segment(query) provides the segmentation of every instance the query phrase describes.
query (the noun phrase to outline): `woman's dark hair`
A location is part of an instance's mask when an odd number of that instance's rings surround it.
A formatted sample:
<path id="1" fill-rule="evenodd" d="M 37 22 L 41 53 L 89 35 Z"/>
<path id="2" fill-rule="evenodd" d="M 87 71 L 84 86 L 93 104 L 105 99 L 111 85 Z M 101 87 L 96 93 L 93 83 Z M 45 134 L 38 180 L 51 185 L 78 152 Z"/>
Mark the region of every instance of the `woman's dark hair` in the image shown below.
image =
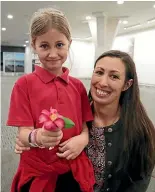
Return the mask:
<path id="1" fill-rule="evenodd" d="M 94 68 L 96 67 L 97 62 L 101 59 L 105 57 L 117 58 L 119 59 L 124 63 L 126 71 L 126 80 L 124 81 L 128 81 L 129 79 L 133 79 L 133 85 L 121 94 L 120 100 L 120 104 L 122 109 L 121 114 L 122 123 L 124 128 L 125 128 L 124 149 L 124 154 L 128 154 L 124 157 L 124 166 L 128 164 L 130 158 L 134 159 L 130 161 L 132 165 L 131 166 L 135 167 L 137 162 L 138 162 L 141 168 L 140 172 L 142 173 L 140 174 L 150 174 L 150 172 L 153 168 L 155 164 L 155 129 L 144 108 L 142 102 L 141 104 L 140 95 L 138 82 L 135 64 L 132 58 L 126 53 L 121 51 L 115 50 L 111 50 L 104 53 L 100 56 L 98 58 L 95 63 Z M 93 100 L 91 94 L 90 90 L 89 93 L 89 98 L 91 102 Z"/>

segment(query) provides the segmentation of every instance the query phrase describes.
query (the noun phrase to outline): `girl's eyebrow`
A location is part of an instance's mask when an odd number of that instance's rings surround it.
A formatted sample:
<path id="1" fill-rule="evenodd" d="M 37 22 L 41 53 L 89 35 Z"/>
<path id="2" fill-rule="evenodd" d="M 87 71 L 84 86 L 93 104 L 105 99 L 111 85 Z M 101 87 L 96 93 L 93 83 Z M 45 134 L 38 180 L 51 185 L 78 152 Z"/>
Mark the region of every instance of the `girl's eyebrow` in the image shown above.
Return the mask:
<path id="1" fill-rule="evenodd" d="M 45 41 L 41 41 L 40 43 L 46 43 L 47 44 L 49 42 Z"/>
<path id="2" fill-rule="evenodd" d="M 57 43 L 64 42 L 62 41 L 64 40 L 59 40 L 54 43 Z M 46 41 L 42 41 L 39 43 L 44 43 L 48 44 L 48 42 Z"/>

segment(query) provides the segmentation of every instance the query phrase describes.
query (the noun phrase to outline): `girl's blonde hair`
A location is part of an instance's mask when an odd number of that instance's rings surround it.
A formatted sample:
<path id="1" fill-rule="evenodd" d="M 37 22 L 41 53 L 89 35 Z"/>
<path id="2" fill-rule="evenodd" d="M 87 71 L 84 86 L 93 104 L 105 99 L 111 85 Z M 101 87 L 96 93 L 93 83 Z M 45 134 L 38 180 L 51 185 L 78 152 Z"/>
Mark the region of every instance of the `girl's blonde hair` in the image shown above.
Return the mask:
<path id="1" fill-rule="evenodd" d="M 45 9 L 40 9 L 36 12 L 33 15 L 31 19 L 30 26 L 30 35 L 32 42 L 32 43 L 36 43 L 35 42 L 36 37 L 42 35 L 47 32 L 48 32 L 48 30 L 52 28 L 56 29 L 60 32 L 64 34 L 69 41 L 71 40 L 71 35 L 70 26 L 68 21 L 64 14 L 60 11 L 52 8 L 43 8 Z"/>

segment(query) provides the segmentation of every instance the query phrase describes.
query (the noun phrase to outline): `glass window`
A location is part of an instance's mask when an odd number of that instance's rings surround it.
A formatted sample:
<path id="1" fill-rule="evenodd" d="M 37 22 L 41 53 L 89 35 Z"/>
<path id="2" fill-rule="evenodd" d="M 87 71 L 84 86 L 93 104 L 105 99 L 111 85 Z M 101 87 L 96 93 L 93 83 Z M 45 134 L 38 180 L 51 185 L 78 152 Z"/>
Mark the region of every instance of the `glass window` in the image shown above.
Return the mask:
<path id="1" fill-rule="evenodd" d="M 14 72 L 14 60 L 5 60 L 5 72 Z"/>
<path id="2" fill-rule="evenodd" d="M 24 60 L 18 61 L 19 60 L 15 60 L 15 72 L 24 72 Z"/>
<path id="3" fill-rule="evenodd" d="M 14 74 L 17 73 L 24 73 L 24 61 L 25 53 L 15 52 L 3 52 L 3 72 L 6 73 L 14 72 Z"/>
<path id="4" fill-rule="evenodd" d="M 24 60 L 24 53 L 15 53 L 15 60 Z"/>

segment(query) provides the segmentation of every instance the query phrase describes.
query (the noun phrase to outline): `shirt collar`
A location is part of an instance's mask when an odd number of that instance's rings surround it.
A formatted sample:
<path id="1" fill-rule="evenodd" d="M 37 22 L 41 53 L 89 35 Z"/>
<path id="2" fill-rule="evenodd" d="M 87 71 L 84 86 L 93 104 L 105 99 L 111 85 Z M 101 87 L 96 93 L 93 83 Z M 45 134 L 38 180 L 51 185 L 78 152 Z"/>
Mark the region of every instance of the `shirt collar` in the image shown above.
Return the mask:
<path id="1" fill-rule="evenodd" d="M 51 73 L 45 69 L 39 66 L 35 65 L 35 69 L 34 73 L 45 83 L 48 83 L 57 78 L 58 78 L 58 76 L 55 75 Z M 69 70 L 67 68 L 63 67 L 62 70 L 63 70 L 63 74 L 60 76 L 59 77 L 61 79 L 67 83 L 68 85 L 69 81 Z"/>

